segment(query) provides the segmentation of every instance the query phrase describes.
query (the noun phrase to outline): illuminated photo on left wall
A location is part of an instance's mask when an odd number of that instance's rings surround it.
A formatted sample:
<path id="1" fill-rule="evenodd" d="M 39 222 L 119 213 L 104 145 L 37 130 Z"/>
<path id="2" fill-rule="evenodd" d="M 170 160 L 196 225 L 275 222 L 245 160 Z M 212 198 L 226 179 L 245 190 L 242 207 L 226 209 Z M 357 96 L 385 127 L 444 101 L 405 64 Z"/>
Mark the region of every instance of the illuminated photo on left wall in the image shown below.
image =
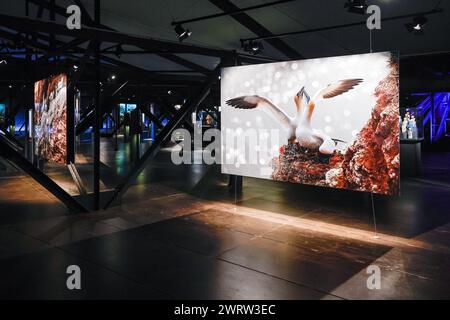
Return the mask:
<path id="1" fill-rule="evenodd" d="M 45 79 L 41 80 L 35 83 L 34 92 L 34 124 L 35 146 L 35 154 L 39 157 L 47 161 L 65 164 L 67 156 L 67 131 L 66 127 L 67 121 L 67 75 L 61 74 Z"/>

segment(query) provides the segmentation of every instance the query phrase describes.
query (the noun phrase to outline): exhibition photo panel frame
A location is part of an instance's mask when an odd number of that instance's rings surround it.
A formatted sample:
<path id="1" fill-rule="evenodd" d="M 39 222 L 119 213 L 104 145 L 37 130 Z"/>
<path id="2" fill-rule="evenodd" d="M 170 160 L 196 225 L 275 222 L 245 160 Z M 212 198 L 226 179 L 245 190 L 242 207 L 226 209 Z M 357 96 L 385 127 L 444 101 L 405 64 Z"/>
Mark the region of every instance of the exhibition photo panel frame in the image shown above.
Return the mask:
<path id="1" fill-rule="evenodd" d="M 222 125 L 221 148 L 221 173 L 250 177 L 389 195 L 398 195 L 400 191 L 399 84 L 399 60 L 396 51 L 353 55 L 230 67 L 221 69 L 221 113 Z"/>

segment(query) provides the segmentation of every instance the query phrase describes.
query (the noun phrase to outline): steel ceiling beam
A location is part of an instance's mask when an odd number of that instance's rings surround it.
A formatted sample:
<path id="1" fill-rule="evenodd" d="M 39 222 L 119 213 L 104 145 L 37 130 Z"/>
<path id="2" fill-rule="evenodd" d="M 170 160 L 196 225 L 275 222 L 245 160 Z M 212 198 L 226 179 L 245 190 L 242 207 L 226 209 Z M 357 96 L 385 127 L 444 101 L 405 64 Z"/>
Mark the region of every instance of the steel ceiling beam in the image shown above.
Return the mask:
<path id="1" fill-rule="evenodd" d="M 136 74 L 143 77 L 141 78 L 147 82 L 152 81 L 155 83 L 160 83 L 168 86 L 172 84 L 197 84 L 202 81 L 203 77 L 194 75 L 180 75 L 158 74 L 152 71 L 146 70 L 110 57 L 102 55 L 101 57 L 102 61 L 108 62 L 117 67 L 122 69 L 122 73 L 125 70 Z M 50 51 L 50 48 L 46 45 L 33 39 L 23 39 L 26 46 L 43 51 Z M 16 34 L 9 32 L 0 29 L 0 37 L 13 41 L 16 35 Z M 50 38 L 46 35 L 33 32 L 32 35 L 37 39 L 48 41 Z M 67 45 L 60 41 L 55 42 L 62 46 Z M 78 57 L 74 57 L 76 60 L 81 59 Z M 44 62 L 39 61 L 40 65 Z M 74 40 L 81 41 L 80 39 L 76 39 Z M 85 53 L 86 49 L 82 52 Z"/>
<path id="2" fill-rule="evenodd" d="M 164 58 L 176 63 L 179 65 L 196 70 L 203 73 L 209 73 L 210 70 L 194 63 L 188 60 L 176 56 L 166 52 L 164 57 L 160 52 L 153 52 L 158 55 Z M 87 26 L 100 28 L 112 31 L 117 31 L 103 24 L 96 26 L 93 21 L 88 12 L 82 4 L 80 0 L 78 0 L 75 2 L 79 5 L 82 12 L 82 17 L 88 16 L 85 21 Z M 55 6 L 54 9 L 56 13 L 62 16 L 66 17 L 67 15 L 65 8 L 59 6 Z M 38 0 L 27 0 L 33 3 L 49 10 L 52 8 L 47 4 L 42 4 L 42 1 Z M 143 49 L 146 47 L 137 46 Z"/>
<path id="3" fill-rule="evenodd" d="M 230 16 L 235 20 L 248 29 L 260 37 L 274 35 L 269 30 L 259 23 L 254 19 L 244 12 Z M 267 40 L 267 42 L 276 49 L 285 55 L 290 59 L 300 59 L 305 58 L 301 54 L 281 40 L 276 38 Z M 213 4 L 225 12 L 231 12 L 241 9 L 228 0 L 208 0 Z"/>
<path id="4" fill-rule="evenodd" d="M 207 74 L 211 72 L 209 69 L 189 61 L 173 54 L 163 53 L 158 53 L 157 55 L 163 58 L 173 62 L 177 64 L 192 70 L 195 71 L 205 74 Z"/>
<path id="5" fill-rule="evenodd" d="M 147 53 L 151 52 L 156 54 L 160 54 L 163 58 L 168 59 L 178 64 L 202 73 L 207 73 L 208 69 L 193 63 L 173 54 L 169 59 L 170 52 L 167 52 L 168 49 L 177 49 L 182 48 L 178 52 L 185 52 L 221 57 L 225 56 L 227 58 L 237 56 L 245 63 L 257 63 L 275 60 L 262 57 L 255 57 L 247 55 L 239 54 L 234 51 L 230 51 L 218 49 L 212 49 L 180 44 L 147 38 L 142 39 L 138 37 L 131 36 L 132 40 L 122 42 L 125 43 L 131 42 L 131 44 L 144 49 Z M 35 21 L 25 18 L 11 17 L 13 21 L 5 22 L 2 24 L 9 28 L 15 28 L 18 30 L 28 30 L 36 36 L 43 39 L 51 40 L 49 38 L 36 32 L 40 26 L 45 25 L 45 21 Z M 65 25 L 54 24 L 58 27 L 59 32 L 53 29 L 52 25 L 43 27 L 45 32 L 53 31 L 59 34 L 76 37 L 71 31 L 67 29 Z M 103 55 L 102 59 L 114 64 L 121 64 L 125 67 L 133 66 Z M 88 29 L 85 37 L 73 40 L 72 44 L 77 42 L 81 43 L 90 40 L 93 36 Z M 27 0 L 30 2 L 49 10 L 51 6 L 47 3 L 36 0 Z M 67 16 L 64 8 L 56 5 L 54 8 L 56 14 Z M 119 40 L 123 38 L 127 39 L 128 35 L 119 34 L 120 39 L 116 39 L 113 35 L 118 33 L 112 31 L 111 35 L 114 39 Z M 23 27 L 29 21 L 37 23 L 33 26 Z M 39 46 L 40 49 L 49 51 L 49 49 L 40 43 Z M 57 40 L 62 50 L 64 45 L 70 45 Z M 102 28 L 110 28 L 102 24 Z M 167 43 L 170 48 L 163 46 Z M 7 16 L 1 15 L 2 19 Z M 82 49 L 77 47 L 78 51 Z M 149 48 L 149 41 L 151 45 Z M 146 45 L 139 45 L 143 43 Z M 138 68 L 142 71 L 145 70 Z"/>
<path id="6" fill-rule="evenodd" d="M 84 18 L 87 22 L 85 23 L 93 25 L 94 23 L 93 18 L 92 20 L 91 16 L 81 1 L 82 0 L 74 0 L 76 5 L 80 8 L 82 20 Z M 31 1 L 33 0 L 28 0 Z"/>
<path id="7" fill-rule="evenodd" d="M 84 71 L 88 61 L 94 50 L 95 46 L 95 42 L 91 41 L 88 46 L 81 60 L 81 63 L 78 69 L 74 74 L 69 84 L 68 88 L 73 89 L 77 84 L 80 78 Z"/>
<path id="8" fill-rule="evenodd" d="M 295 0 L 280 0 L 278 1 L 269 2 L 261 4 L 238 9 L 227 12 L 219 13 L 200 17 L 189 19 L 177 21 L 173 21 L 171 24 L 172 26 L 201 21 L 212 19 L 224 16 L 231 16 L 237 14 L 242 13 L 253 10 L 281 4 L 289 2 L 297 1 Z"/>
<path id="9" fill-rule="evenodd" d="M 272 40 L 290 36 L 318 32 L 338 29 L 357 26 L 366 26 L 367 21 L 366 20 L 358 22 L 329 26 L 296 31 L 277 34 L 267 35 L 242 39 L 240 41 L 265 40 Z M 431 15 L 443 12 L 443 9 L 438 8 L 429 11 L 425 11 L 395 16 L 383 18 L 379 21 L 383 22 L 399 20 L 419 16 L 424 16 Z"/>
<path id="10" fill-rule="evenodd" d="M 65 25 L 50 21 L 29 19 L 31 18 L 18 17 L 0 14 L 0 25 L 25 32 L 51 32 L 56 35 L 69 36 L 82 39 L 91 40 L 100 40 L 104 42 L 108 42 L 120 44 L 126 44 L 157 51 L 161 53 L 190 53 L 194 54 L 220 57 L 231 54 L 228 51 L 171 42 L 141 36 L 122 33 L 101 29 L 89 27 L 85 27 L 80 29 L 69 30 Z"/>
<path id="11" fill-rule="evenodd" d="M 59 55 L 64 53 L 69 50 L 77 47 L 82 44 L 86 42 L 88 40 L 82 39 L 74 39 L 66 43 L 61 45 L 51 52 L 47 53 L 38 59 L 36 60 L 39 61 L 44 61 L 48 60 L 51 56 Z M 86 49 L 85 51 L 84 49 L 82 53 L 85 53 Z"/>

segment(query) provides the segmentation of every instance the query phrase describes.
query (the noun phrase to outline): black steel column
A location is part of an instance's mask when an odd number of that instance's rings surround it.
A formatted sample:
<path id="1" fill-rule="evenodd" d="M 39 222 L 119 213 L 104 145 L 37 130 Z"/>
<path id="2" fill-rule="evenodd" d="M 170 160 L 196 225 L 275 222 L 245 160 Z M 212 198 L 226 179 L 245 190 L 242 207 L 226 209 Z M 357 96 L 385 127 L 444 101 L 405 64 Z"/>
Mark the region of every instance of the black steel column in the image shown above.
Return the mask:
<path id="1" fill-rule="evenodd" d="M 130 141 L 129 147 L 130 153 L 130 161 L 133 165 L 139 160 L 140 156 L 140 136 L 142 132 L 141 123 L 141 113 L 139 108 L 135 108 L 137 109 L 132 110 L 130 114 L 130 135 L 129 133 Z"/>
<path id="2" fill-rule="evenodd" d="M 5 110 L 5 115 L 7 127 L 5 128 L 9 129 L 11 134 L 14 134 L 14 132 L 12 132 L 12 126 L 16 124 L 14 123 L 13 125 L 14 120 L 13 109 L 13 99 L 12 92 L 10 92 L 9 99 L 9 104 Z"/>
<path id="3" fill-rule="evenodd" d="M 97 39 L 95 47 L 95 64 L 96 84 L 95 107 L 94 136 L 94 210 L 98 210 L 100 207 L 100 128 L 102 120 L 101 103 L 101 92 L 100 83 L 101 79 L 100 60 L 100 41 Z M 100 0 L 95 0 L 95 21 L 96 25 L 100 25 Z"/>
<path id="4" fill-rule="evenodd" d="M 431 106 L 430 110 L 431 114 L 430 129 L 430 143 L 433 143 L 433 141 L 435 130 L 434 132 L 436 118 L 435 107 L 435 93 L 431 93 Z"/>
<path id="5" fill-rule="evenodd" d="M 236 196 L 240 196 L 242 195 L 243 187 L 243 178 L 242 176 L 234 175 L 230 175 L 229 177 L 229 181 L 228 185 L 230 192 L 234 193 L 235 197 L 235 201 L 237 201 Z M 228 61 L 228 64 L 236 66 L 242 65 L 242 64 L 236 55 L 233 60 L 234 61 Z"/>
<path id="6" fill-rule="evenodd" d="M 75 110 L 74 106 L 75 102 L 75 87 L 67 85 L 67 108 L 66 113 L 67 113 L 66 117 L 67 121 L 66 130 L 66 135 L 67 155 L 66 164 L 75 163 Z"/>
<path id="7" fill-rule="evenodd" d="M 114 113 L 115 115 L 115 140 L 114 151 L 118 151 L 118 135 L 120 127 L 120 106 L 118 103 L 115 107 Z"/>

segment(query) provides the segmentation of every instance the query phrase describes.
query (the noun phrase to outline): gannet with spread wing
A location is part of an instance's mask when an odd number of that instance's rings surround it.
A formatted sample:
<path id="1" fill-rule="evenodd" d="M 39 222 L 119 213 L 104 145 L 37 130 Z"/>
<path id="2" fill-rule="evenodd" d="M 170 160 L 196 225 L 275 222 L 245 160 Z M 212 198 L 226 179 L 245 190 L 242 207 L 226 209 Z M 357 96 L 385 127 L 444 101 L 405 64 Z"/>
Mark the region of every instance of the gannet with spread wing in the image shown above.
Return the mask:
<path id="1" fill-rule="evenodd" d="M 317 151 L 323 154 L 332 154 L 336 148 L 336 139 L 333 139 L 323 132 L 312 128 L 311 121 L 314 110 L 317 104 L 323 100 L 335 97 L 349 91 L 362 82 L 362 79 L 347 79 L 335 82 L 320 90 L 311 99 L 303 87 L 295 96 L 294 99 L 297 111 L 295 117 L 291 117 L 285 113 L 282 109 L 272 103 L 269 99 L 255 95 L 251 96 L 243 96 L 227 100 L 226 104 L 235 108 L 242 109 L 248 109 L 261 108 L 275 116 L 275 117 L 288 132 L 288 144 L 298 141 L 299 145 L 310 150 Z M 307 103 L 306 108 L 304 108 L 304 98 Z"/>

